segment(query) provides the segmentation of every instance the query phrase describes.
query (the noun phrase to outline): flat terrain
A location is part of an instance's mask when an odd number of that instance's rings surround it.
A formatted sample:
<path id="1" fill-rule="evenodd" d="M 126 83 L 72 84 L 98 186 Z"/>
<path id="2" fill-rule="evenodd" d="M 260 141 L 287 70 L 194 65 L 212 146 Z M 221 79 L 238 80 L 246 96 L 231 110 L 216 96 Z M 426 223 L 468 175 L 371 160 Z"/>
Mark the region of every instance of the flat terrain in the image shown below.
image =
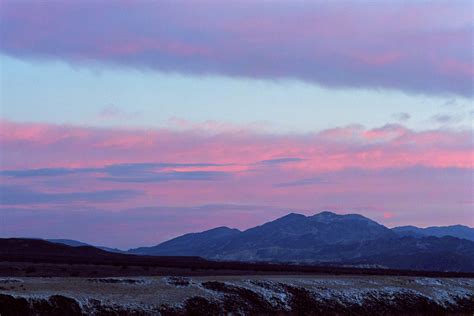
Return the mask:
<path id="1" fill-rule="evenodd" d="M 172 314 L 213 314 L 217 315 L 233 312 L 244 315 L 251 314 L 270 314 L 274 313 L 295 314 L 302 312 L 320 312 L 348 314 L 376 314 L 380 312 L 417 312 L 423 314 L 466 313 L 474 312 L 474 279 L 464 278 L 440 278 L 377 276 L 326 276 L 316 275 L 284 276 L 255 276 L 157 277 L 102 278 L 62 278 L 58 277 L 46 278 L 0 278 L 0 311 L 2 315 L 9 315 L 9 308 L 26 308 L 37 313 L 55 314 L 53 312 L 73 314 L 94 314 L 101 315 L 107 312 L 140 313 L 145 315 Z"/>

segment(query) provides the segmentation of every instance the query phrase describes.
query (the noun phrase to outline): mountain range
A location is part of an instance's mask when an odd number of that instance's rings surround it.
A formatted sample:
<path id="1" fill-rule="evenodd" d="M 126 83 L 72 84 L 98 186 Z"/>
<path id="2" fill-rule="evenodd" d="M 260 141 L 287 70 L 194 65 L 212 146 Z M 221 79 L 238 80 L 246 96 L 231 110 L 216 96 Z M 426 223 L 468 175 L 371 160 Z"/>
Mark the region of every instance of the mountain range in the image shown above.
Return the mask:
<path id="1" fill-rule="evenodd" d="M 392 228 L 394 232 L 401 236 L 412 236 L 417 237 L 428 236 L 441 237 L 446 236 L 450 236 L 469 240 L 474 241 L 474 229 L 467 226 L 461 225 L 455 225 L 451 226 L 437 226 L 424 228 L 420 228 L 413 226 L 403 226 Z"/>
<path id="2" fill-rule="evenodd" d="M 197 256 L 212 260 L 233 261 L 247 261 L 256 262 L 260 261 L 277 262 L 328 264 L 360 266 L 371 266 L 401 269 L 449 271 L 474 271 L 474 229 L 460 225 L 445 227 L 418 228 L 413 226 L 398 227 L 390 229 L 370 219 L 358 214 L 339 215 L 331 212 L 324 212 L 310 216 L 292 213 L 262 225 L 243 231 L 226 227 L 220 227 L 198 233 L 190 233 L 167 241 L 152 247 L 143 247 L 127 250 L 129 254 L 161 256 Z"/>

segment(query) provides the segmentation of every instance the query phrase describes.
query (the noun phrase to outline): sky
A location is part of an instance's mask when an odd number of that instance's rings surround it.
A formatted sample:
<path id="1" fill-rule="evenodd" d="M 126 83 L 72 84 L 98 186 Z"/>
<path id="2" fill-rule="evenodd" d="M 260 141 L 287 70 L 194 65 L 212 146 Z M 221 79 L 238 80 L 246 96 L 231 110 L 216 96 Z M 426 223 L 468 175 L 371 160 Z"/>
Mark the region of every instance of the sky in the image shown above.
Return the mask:
<path id="1" fill-rule="evenodd" d="M 120 0 L 109 2 L 96 0 L 72 1 L 0 0 L 0 237 L 70 238 L 98 245 L 125 248 L 153 245 L 182 234 L 223 226 L 247 229 L 292 212 L 310 215 L 323 211 L 361 214 L 387 226 L 414 225 L 422 227 L 458 224 L 474 226 L 474 137 L 474 3 L 470 1 L 336 1 L 264 0 L 136 1 Z"/>

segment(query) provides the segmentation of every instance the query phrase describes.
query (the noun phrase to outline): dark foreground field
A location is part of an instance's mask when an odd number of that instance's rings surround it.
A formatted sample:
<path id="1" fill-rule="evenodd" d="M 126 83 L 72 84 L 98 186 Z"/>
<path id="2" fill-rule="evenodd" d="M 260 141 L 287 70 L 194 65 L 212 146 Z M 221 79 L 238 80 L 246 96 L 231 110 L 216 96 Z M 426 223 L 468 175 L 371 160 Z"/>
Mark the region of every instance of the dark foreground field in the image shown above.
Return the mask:
<path id="1" fill-rule="evenodd" d="M 439 272 L 415 271 L 378 269 L 366 269 L 346 267 L 302 266 L 263 264 L 249 264 L 225 262 L 198 264 L 189 263 L 187 267 L 179 264 L 175 266 L 170 262 L 140 265 L 121 262 L 108 264 L 80 263 L 63 263 L 39 262 L 35 260 L 22 262 L 0 261 L 0 277 L 88 277 L 92 278 L 99 277 L 124 277 L 147 276 L 234 276 L 257 275 L 349 275 L 372 276 L 407 276 L 457 278 L 474 278 L 472 273 Z"/>

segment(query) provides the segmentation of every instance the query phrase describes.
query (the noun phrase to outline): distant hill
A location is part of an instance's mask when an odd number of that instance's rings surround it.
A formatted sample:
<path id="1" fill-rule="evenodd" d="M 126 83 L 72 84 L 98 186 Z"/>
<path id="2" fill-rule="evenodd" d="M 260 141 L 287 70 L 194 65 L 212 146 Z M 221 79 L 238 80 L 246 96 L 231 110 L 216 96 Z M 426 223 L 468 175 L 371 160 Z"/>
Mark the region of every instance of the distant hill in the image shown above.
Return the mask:
<path id="1" fill-rule="evenodd" d="M 116 253 L 127 253 L 127 252 L 116 248 L 112 248 L 100 246 L 94 246 L 80 241 L 68 239 L 47 239 L 45 240 L 54 243 L 62 244 L 67 245 L 73 247 L 87 246 L 91 246 L 105 251 Z"/>
<path id="2" fill-rule="evenodd" d="M 339 215 L 331 212 L 323 212 L 312 216 L 291 213 L 275 220 L 242 232 L 225 227 L 221 227 L 199 233 L 186 234 L 152 247 L 144 247 L 130 250 L 131 253 L 147 255 L 191 255 L 216 260 L 257 261 L 307 263 L 328 264 L 371 265 L 393 268 L 452 271 L 474 271 L 474 242 L 454 237 L 436 237 L 419 234 L 401 236 L 397 230 L 392 230 L 376 222 L 358 214 Z"/>
<path id="3" fill-rule="evenodd" d="M 74 240 L 68 239 L 46 239 L 46 241 L 54 243 L 57 243 L 66 245 L 74 247 L 85 246 L 90 246 L 89 244 L 82 242 Z"/>
<path id="4" fill-rule="evenodd" d="M 392 228 L 392 232 L 393 231 L 400 236 L 411 236 L 415 237 L 426 236 L 442 237 L 446 236 L 450 236 L 458 238 L 466 239 L 474 241 L 474 229 L 467 226 L 461 225 L 454 225 L 452 226 L 437 226 L 424 228 L 420 228 L 413 226 L 403 226 Z"/>
<path id="5" fill-rule="evenodd" d="M 52 263 L 89 264 L 109 264 L 118 265 L 122 264 L 126 265 L 130 264 L 145 265 L 157 265 L 175 267 L 187 267 L 193 264 L 206 264 L 207 261 L 198 257 L 182 256 L 176 257 L 171 256 L 159 257 L 141 256 L 129 254 L 114 253 L 106 251 L 90 246 L 78 246 L 74 247 L 59 243 L 55 243 L 39 239 L 13 238 L 0 238 L 0 261 L 19 262 L 47 262 Z"/>
<path id="6" fill-rule="evenodd" d="M 44 257 L 48 256 L 52 257 L 59 256 L 64 256 L 84 258 L 93 256 L 98 257 L 108 256 L 112 254 L 91 246 L 80 246 L 74 247 L 59 243 L 54 243 L 39 239 L 10 238 L 8 239 L 0 239 L 0 255 L 9 256 L 44 256 Z"/>

